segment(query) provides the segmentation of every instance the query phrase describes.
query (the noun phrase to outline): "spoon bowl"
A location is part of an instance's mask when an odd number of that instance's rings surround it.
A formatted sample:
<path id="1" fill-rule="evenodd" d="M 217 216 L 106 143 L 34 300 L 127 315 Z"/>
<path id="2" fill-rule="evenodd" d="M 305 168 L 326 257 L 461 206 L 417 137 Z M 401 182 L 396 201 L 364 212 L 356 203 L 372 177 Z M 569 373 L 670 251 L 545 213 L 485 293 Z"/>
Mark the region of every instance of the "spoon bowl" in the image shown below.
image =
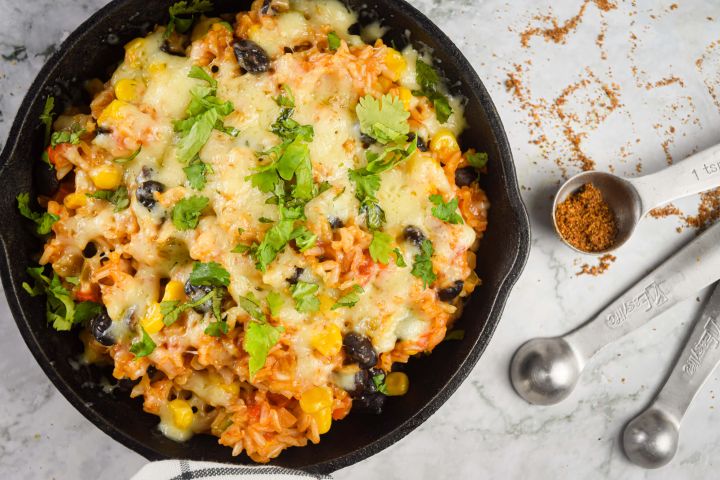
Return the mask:
<path id="1" fill-rule="evenodd" d="M 516 351 L 511 363 L 510 374 L 513 387 L 520 396 L 530 403 L 541 405 L 551 405 L 559 402 L 568 396 L 575 387 L 583 367 L 579 357 L 567 341 L 560 336 L 550 338 L 535 338 L 525 343 Z"/>
<path id="2" fill-rule="evenodd" d="M 556 233 L 565 244 L 580 253 L 587 254 L 601 255 L 615 250 L 625 243 L 631 236 L 642 217 L 643 209 L 641 198 L 637 190 L 631 182 L 627 180 L 610 173 L 598 171 L 586 171 L 573 176 L 562 185 L 555 197 L 553 205 L 553 223 Z M 560 204 L 586 184 L 593 184 L 601 193 L 604 199 L 614 214 L 617 231 L 615 239 L 611 247 L 602 251 L 588 252 L 581 250 L 569 243 L 561 234 L 558 227 L 555 212 Z"/>
<path id="3" fill-rule="evenodd" d="M 679 424 L 662 410 L 651 406 L 628 423 L 623 434 L 623 448 L 628 458 L 637 465 L 645 468 L 652 469 L 661 467 L 668 463 L 674 456 L 678 447 L 679 431 Z"/>

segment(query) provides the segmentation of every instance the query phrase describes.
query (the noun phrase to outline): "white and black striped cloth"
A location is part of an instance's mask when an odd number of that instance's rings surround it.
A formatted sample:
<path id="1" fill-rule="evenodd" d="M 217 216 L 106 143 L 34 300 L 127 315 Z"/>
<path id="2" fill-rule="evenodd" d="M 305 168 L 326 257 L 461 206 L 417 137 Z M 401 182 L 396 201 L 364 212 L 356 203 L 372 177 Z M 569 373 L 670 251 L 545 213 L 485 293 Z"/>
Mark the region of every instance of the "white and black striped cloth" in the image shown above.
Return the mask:
<path id="1" fill-rule="evenodd" d="M 234 480 L 238 479 L 247 480 L 294 480 L 325 479 L 332 478 L 324 475 L 312 474 L 302 471 L 273 466 L 240 466 L 228 464 L 182 460 L 166 460 L 148 463 L 129 480 L 203 480 L 207 479 L 218 480 Z"/>

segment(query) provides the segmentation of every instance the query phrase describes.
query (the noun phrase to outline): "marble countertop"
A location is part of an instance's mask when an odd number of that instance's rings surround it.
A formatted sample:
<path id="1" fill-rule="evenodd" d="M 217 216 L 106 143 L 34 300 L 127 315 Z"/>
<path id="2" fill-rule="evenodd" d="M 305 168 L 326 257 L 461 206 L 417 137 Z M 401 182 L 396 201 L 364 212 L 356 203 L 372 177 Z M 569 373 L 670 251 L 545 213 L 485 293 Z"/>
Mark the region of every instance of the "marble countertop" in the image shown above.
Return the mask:
<path id="1" fill-rule="evenodd" d="M 529 337 L 555 335 L 576 326 L 695 235 L 696 229 L 685 227 L 697 213 L 700 201 L 696 196 L 676 203 L 684 215 L 644 220 L 632 240 L 621 249 L 607 271 L 599 276 L 577 275 L 583 264 L 594 265 L 598 260 L 571 252 L 554 237 L 550 221 L 550 197 L 564 176 L 578 171 L 583 161 L 626 176 L 652 173 L 720 140 L 720 5 L 714 0 L 513 0 L 421 0 L 413 2 L 453 39 L 475 67 L 495 100 L 509 137 L 533 229 L 532 249 L 528 265 L 512 294 L 496 334 L 482 359 L 459 390 L 431 419 L 394 446 L 361 463 L 336 473 L 335 479 L 474 478 L 546 478 L 711 478 L 720 463 L 720 415 L 716 393 L 720 387 L 717 373 L 708 381 L 685 417 L 679 450 L 673 462 L 658 471 L 645 471 L 627 462 L 619 446 L 622 425 L 644 407 L 661 383 L 706 293 L 704 291 L 597 354 L 587 367 L 573 396 L 555 407 L 530 406 L 515 395 L 508 381 L 508 364 L 514 350 Z M 45 377 L 20 338 L 3 297 L 0 307 L 0 474 L 1 478 L 60 479 L 128 478 L 145 460 L 111 439 L 78 414 Z M 0 0 L 0 148 L 28 85 L 50 52 L 75 26 L 106 2 L 102 0 Z"/>

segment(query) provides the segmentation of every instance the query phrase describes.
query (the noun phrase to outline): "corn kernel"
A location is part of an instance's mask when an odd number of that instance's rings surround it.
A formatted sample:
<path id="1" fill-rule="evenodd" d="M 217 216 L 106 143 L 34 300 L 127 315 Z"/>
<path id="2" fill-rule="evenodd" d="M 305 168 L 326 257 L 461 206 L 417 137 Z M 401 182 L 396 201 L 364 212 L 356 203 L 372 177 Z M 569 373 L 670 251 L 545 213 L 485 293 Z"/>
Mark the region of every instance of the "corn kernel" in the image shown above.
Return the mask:
<path id="1" fill-rule="evenodd" d="M 218 385 L 221 389 L 230 395 L 236 397 L 239 395 L 239 383 L 236 382 L 228 384 L 220 382 Z"/>
<path id="2" fill-rule="evenodd" d="M 437 131 L 431 139 L 430 146 L 430 150 L 434 153 L 444 156 L 452 154 L 460 149 L 455 135 L 449 130 L 444 128 Z"/>
<path id="3" fill-rule="evenodd" d="M 340 350 L 342 346 L 342 337 L 341 332 L 338 326 L 334 324 L 331 324 L 322 331 L 315 334 L 311 339 L 311 346 L 325 356 L 331 356 L 337 354 Z"/>
<path id="4" fill-rule="evenodd" d="M 163 297 L 161 301 L 179 301 L 185 298 L 184 291 L 184 286 L 182 282 L 172 280 L 167 283 Z"/>
<path id="5" fill-rule="evenodd" d="M 190 405 L 186 400 L 176 399 L 169 402 L 168 406 L 172 415 L 173 421 L 176 427 L 182 430 L 187 429 L 192 424 L 194 415 Z"/>
<path id="6" fill-rule="evenodd" d="M 302 410 L 307 413 L 313 413 L 332 406 L 333 398 L 332 390 L 327 387 L 315 386 L 304 392 L 301 396 L 299 404 Z"/>
<path id="7" fill-rule="evenodd" d="M 156 74 L 166 70 L 167 66 L 167 64 L 163 62 L 154 62 L 148 66 L 148 72 L 152 74 Z"/>
<path id="8" fill-rule="evenodd" d="M 404 87 L 400 87 L 399 90 L 399 97 L 403 104 L 405 108 L 405 109 L 409 111 L 411 107 L 411 101 L 413 96 L 409 88 Z"/>
<path id="9" fill-rule="evenodd" d="M 332 422 L 332 409 L 328 407 L 329 408 L 324 408 L 316 412 L 310 414 L 315 420 L 317 425 L 319 434 L 323 434 L 328 432 L 331 426 Z"/>
<path id="10" fill-rule="evenodd" d="M 164 325 L 163 320 L 163 316 L 161 312 L 160 305 L 157 303 L 153 303 L 148 309 L 144 317 L 140 321 L 141 325 L 145 330 L 149 334 L 154 334 L 158 332 L 162 329 Z"/>
<path id="11" fill-rule="evenodd" d="M 93 170 L 90 174 L 90 177 L 93 183 L 97 188 L 105 190 L 114 190 L 119 186 L 122 180 L 122 173 L 119 168 L 118 168 L 113 165 L 101 165 Z"/>
<path id="12" fill-rule="evenodd" d="M 76 209 L 86 205 L 87 201 L 87 197 L 84 193 L 75 193 L 68 194 L 64 199 L 63 203 L 66 208 L 71 209 Z"/>
<path id="13" fill-rule="evenodd" d="M 121 111 L 128 103 L 124 101 L 120 100 L 114 100 L 103 110 L 98 119 L 98 124 L 102 125 L 107 123 L 112 120 L 122 119 L 123 115 Z"/>
<path id="14" fill-rule="evenodd" d="M 259 32 L 260 28 L 261 27 L 257 24 L 253 24 L 248 28 L 247 33 L 248 38 L 252 38 L 254 36 Z"/>
<path id="15" fill-rule="evenodd" d="M 143 38 L 137 38 L 125 45 L 125 52 L 126 50 L 125 58 L 126 62 L 133 68 L 138 68 L 142 67 L 142 65 L 144 54 L 143 50 L 147 41 Z"/>
<path id="16" fill-rule="evenodd" d="M 405 373 L 401 372 L 392 372 L 386 375 L 385 381 L 386 391 L 386 395 L 393 396 L 398 396 L 406 394 L 408 390 L 409 386 L 409 378 Z"/>
<path id="17" fill-rule="evenodd" d="M 401 53 L 394 49 L 389 48 L 387 53 L 385 57 L 385 64 L 388 68 L 392 74 L 390 78 L 394 81 L 399 80 L 401 76 L 407 68 L 407 63 L 405 59 Z"/>
<path id="18" fill-rule="evenodd" d="M 323 312 L 327 312 L 331 311 L 332 307 L 335 303 L 335 300 L 327 295 L 323 294 L 319 294 L 318 298 L 320 302 L 320 311 Z"/>
<path id="19" fill-rule="evenodd" d="M 116 98 L 121 101 L 130 102 L 136 99 L 138 95 L 139 83 L 136 79 L 120 79 L 116 84 L 114 89 Z"/>

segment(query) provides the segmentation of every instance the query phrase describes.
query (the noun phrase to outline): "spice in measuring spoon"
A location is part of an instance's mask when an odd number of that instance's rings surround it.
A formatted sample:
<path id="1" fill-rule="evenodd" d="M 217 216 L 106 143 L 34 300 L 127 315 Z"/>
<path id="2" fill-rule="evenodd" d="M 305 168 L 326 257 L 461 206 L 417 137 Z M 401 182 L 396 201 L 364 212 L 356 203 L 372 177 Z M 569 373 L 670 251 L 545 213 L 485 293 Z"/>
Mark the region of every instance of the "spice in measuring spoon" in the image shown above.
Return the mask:
<path id="1" fill-rule="evenodd" d="M 604 199 L 600 191 L 591 182 L 584 185 L 556 207 L 555 218 L 558 231 L 563 238 L 574 247 L 580 250 L 591 253 L 604 251 L 609 249 L 614 245 L 617 233 L 616 219 L 612 210 Z"/>

